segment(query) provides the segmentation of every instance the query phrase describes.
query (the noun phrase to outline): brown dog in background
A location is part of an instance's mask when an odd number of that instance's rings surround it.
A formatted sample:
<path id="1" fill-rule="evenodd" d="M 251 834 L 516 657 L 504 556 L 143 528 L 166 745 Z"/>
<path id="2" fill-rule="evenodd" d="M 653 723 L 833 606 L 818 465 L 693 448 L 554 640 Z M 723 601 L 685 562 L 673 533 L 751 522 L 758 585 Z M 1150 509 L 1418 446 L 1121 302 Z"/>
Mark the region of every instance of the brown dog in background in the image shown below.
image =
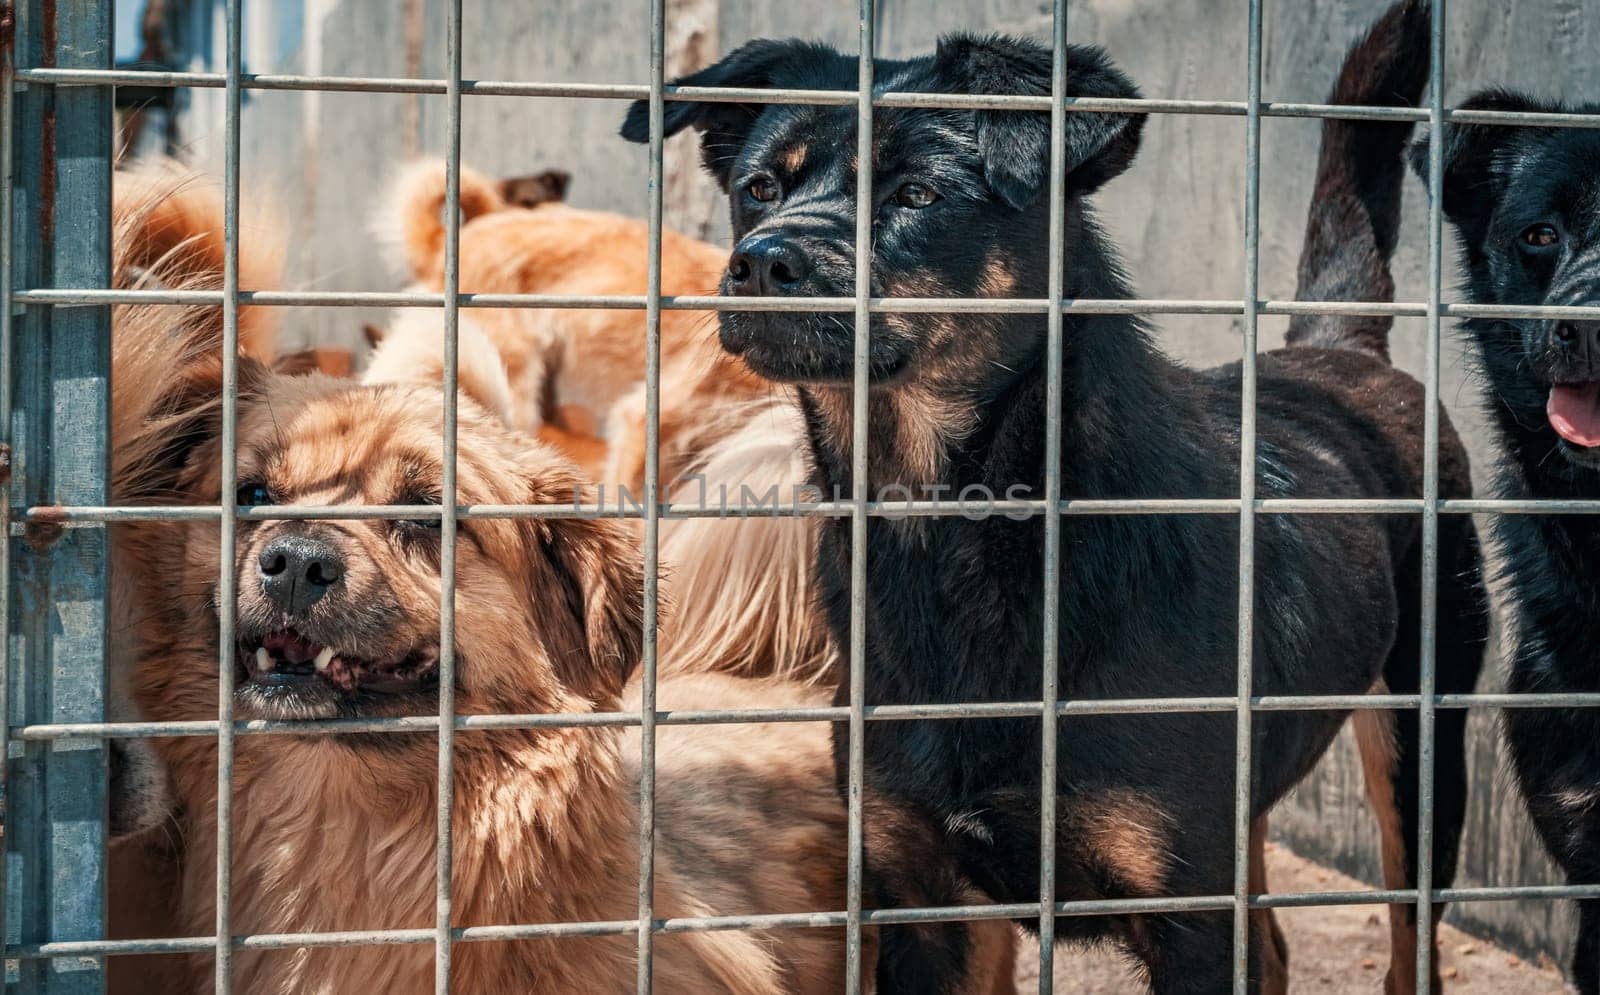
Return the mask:
<path id="1" fill-rule="evenodd" d="M 119 503 L 426 503 L 439 500 L 442 393 L 426 364 L 400 383 L 360 384 L 319 375 L 285 376 L 248 355 L 239 359 L 239 494 L 218 494 L 219 322 L 202 308 L 120 314 L 114 337 Z M 241 737 L 235 744 L 233 930 L 251 933 L 432 926 L 436 746 L 433 734 Z M 439 531 L 427 521 L 394 522 L 241 522 L 236 560 L 240 717 L 281 718 L 431 714 L 437 706 Z M 456 923 L 467 926 L 634 918 L 638 733 L 608 728 L 461 731 L 456 740 L 453 891 Z M 641 581 L 632 532 L 620 521 L 467 520 L 458 545 L 457 713 L 582 713 L 638 705 L 627 683 L 639 657 Z M 822 724 L 664 728 L 658 731 L 656 912 L 667 917 L 840 910 L 844 906 L 844 810 L 832 783 L 828 730 Z M 216 530 L 209 522 L 119 525 L 132 583 L 118 589 L 140 718 L 210 719 L 216 715 Z M 661 935 L 656 942 L 656 978 L 665 991 L 835 991 L 844 965 L 841 929 L 799 929 L 780 934 L 733 931 Z M 471 335 L 463 339 L 459 498 L 466 503 L 564 503 L 587 486 L 574 466 L 503 422 L 475 393 L 496 362 Z M 633 939 L 611 936 L 459 944 L 454 953 L 455 983 L 469 991 L 623 991 L 633 986 Z M 432 990 L 431 945 L 239 951 L 234 981 L 247 991 Z M 213 741 L 197 736 L 157 744 L 173 784 L 185 860 L 176 901 L 181 935 L 205 934 L 213 925 L 216 766 Z M 780 678 L 744 679 L 715 671 L 721 661 L 662 650 L 661 708 L 824 705 L 829 688 Z M 1012 936 L 1006 923 L 975 924 L 974 992 L 1009 991 Z M 205 988 L 211 965 L 194 957 L 178 989 Z"/>
<path id="2" fill-rule="evenodd" d="M 809 522 L 739 513 L 755 502 L 793 501 L 806 482 L 801 418 L 788 392 L 775 393 L 717 347 L 709 312 L 663 311 L 661 321 L 661 479 L 665 487 L 693 472 L 700 483 L 673 488 L 667 495 L 675 504 L 703 500 L 727 506 L 722 518 L 669 521 L 663 528 L 662 556 L 683 612 L 663 621 L 662 644 L 727 671 L 756 677 L 775 673 L 802 681 L 837 681 L 835 662 L 816 618 Z M 510 310 L 462 309 L 458 326 L 460 383 L 509 423 L 559 447 L 602 484 L 627 487 L 635 498 L 642 497 L 645 450 L 643 362 L 644 316 L 641 310 Z M 646 225 L 617 215 L 573 209 L 552 201 L 565 192 L 564 173 L 495 181 L 463 168 L 461 178 L 460 288 L 464 292 L 576 295 L 645 293 Z M 380 223 L 424 290 L 442 288 L 444 165 L 428 159 L 404 169 Z M 436 310 L 400 310 L 388 329 L 367 331 L 376 349 L 363 378 L 368 382 L 442 377 L 441 323 Z M 726 250 L 665 231 L 661 261 L 663 293 L 700 293 L 714 287 L 726 263 Z M 537 201 L 535 210 L 511 206 L 512 198 Z"/>
<path id="3" fill-rule="evenodd" d="M 475 329 L 493 343 L 507 367 L 511 423 L 531 433 L 547 422 L 572 435 L 600 437 L 606 445 L 604 464 L 595 468 L 597 480 L 641 494 L 644 476 L 644 310 L 471 308 L 460 311 L 460 327 Z M 461 170 L 460 292 L 500 294 L 644 295 L 647 275 L 647 230 L 642 221 L 543 201 L 531 209 L 518 206 L 534 188 L 549 200 L 550 181 L 513 180 L 497 183 L 465 167 Z M 743 423 L 742 403 L 767 397 L 770 390 L 717 347 L 711 313 L 667 310 L 661 314 L 661 481 L 677 481 L 710 444 Z M 445 166 L 437 160 L 422 160 L 403 169 L 375 223 L 382 237 L 397 248 L 413 288 L 438 293 L 443 287 Z M 377 380 L 406 376 L 438 354 L 443 322 L 437 309 L 401 309 L 385 331 L 369 366 Z M 714 294 L 727 260 L 727 251 L 667 230 L 662 243 L 661 288 L 665 295 Z"/>

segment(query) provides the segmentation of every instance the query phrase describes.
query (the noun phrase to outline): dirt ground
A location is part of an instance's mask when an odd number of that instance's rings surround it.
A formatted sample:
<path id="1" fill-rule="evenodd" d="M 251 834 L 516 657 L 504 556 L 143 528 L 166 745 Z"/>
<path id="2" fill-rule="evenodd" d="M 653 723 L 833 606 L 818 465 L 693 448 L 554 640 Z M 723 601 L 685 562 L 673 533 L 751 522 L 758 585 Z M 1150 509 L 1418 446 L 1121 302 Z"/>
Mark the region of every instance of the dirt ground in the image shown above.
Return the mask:
<path id="1" fill-rule="evenodd" d="M 1382 992 L 1388 958 L 1387 911 L 1369 905 L 1277 911 L 1290 947 L 1291 991 L 1329 995 L 1369 995 Z M 1533 964 L 1445 924 L 1440 930 L 1439 947 L 1446 992 L 1462 995 L 1558 995 L 1569 991 L 1554 963 Z M 1077 995 L 1120 995 L 1144 990 L 1131 966 L 1115 951 L 1060 948 L 1055 959 L 1055 991 Z M 1304 860 L 1284 848 L 1269 846 L 1268 875 L 1273 892 L 1367 890 L 1362 883 Z M 1025 940 L 1019 947 L 1018 992 L 1037 990 L 1037 946 Z"/>

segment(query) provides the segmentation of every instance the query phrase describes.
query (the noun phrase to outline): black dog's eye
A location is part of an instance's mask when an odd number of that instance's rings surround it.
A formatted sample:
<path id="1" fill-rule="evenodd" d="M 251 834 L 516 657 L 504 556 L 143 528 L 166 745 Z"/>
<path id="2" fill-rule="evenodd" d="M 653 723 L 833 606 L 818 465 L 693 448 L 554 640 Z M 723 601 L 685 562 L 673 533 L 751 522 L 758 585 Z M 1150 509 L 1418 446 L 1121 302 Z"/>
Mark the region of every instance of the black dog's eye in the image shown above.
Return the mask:
<path id="1" fill-rule="evenodd" d="M 236 504 L 241 507 L 254 507 L 274 504 L 273 498 L 269 490 L 262 484 L 245 484 L 240 486 L 236 492 Z"/>
<path id="2" fill-rule="evenodd" d="M 1522 232 L 1521 239 L 1528 246 L 1537 250 L 1546 250 L 1556 247 L 1561 242 L 1561 235 L 1555 226 L 1546 223 L 1542 223 L 1531 226 Z"/>
<path id="3" fill-rule="evenodd" d="M 922 209 L 931 205 L 940 199 L 940 194 L 928 187 L 920 183 L 912 182 L 903 185 L 895 192 L 894 199 L 897 204 L 903 207 L 911 209 Z"/>
<path id="4" fill-rule="evenodd" d="M 777 200 L 781 192 L 780 188 L 777 182 L 769 177 L 756 177 L 748 182 L 745 189 L 748 196 L 755 201 L 763 203 L 769 203 Z"/>

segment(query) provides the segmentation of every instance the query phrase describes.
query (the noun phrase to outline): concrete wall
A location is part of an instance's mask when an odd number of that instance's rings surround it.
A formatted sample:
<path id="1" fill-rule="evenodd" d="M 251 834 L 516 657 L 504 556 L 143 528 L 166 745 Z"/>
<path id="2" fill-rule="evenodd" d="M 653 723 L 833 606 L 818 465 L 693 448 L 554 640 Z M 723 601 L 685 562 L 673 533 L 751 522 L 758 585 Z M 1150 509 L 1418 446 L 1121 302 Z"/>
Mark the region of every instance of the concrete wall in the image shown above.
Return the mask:
<path id="1" fill-rule="evenodd" d="M 252 94 L 245 118 L 245 193 L 275 199 L 293 225 L 292 283 L 322 289 L 387 289 L 396 285 L 366 234 L 365 220 L 395 159 L 442 148 L 442 98 L 337 94 Z M 1102 193 L 1099 206 L 1143 294 L 1156 297 L 1239 297 L 1243 283 L 1244 125 L 1233 118 L 1158 116 L 1150 122 L 1138 165 Z M 623 107 L 610 101 L 467 98 L 463 127 L 464 161 L 491 172 L 526 172 L 553 166 L 571 170 L 573 203 L 642 215 L 645 204 L 646 151 L 614 137 Z M 635 0 L 530 3 L 466 0 L 465 74 L 475 78 L 644 82 L 647 69 L 647 6 Z M 1480 86 L 1499 83 L 1592 100 L 1600 90 L 1600 0 L 1456 0 L 1450 7 L 1448 98 L 1457 101 Z M 1246 0 L 1071 0 L 1072 38 L 1105 45 L 1152 97 L 1243 99 Z M 251 19 L 250 70 L 440 77 L 445 42 L 438 0 L 273 0 L 296 10 Z M 810 35 L 854 47 L 856 5 L 848 0 L 671 1 L 670 70 L 687 72 L 753 36 Z M 1264 94 L 1268 100 L 1322 100 L 1346 46 L 1388 0 L 1278 0 L 1267 3 Z M 1476 715 L 1473 744 L 1474 789 L 1459 884 L 1514 885 L 1553 880 L 1507 783 L 1491 715 Z M 1343 743 L 1274 819 L 1278 834 L 1304 853 L 1376 881 L 1374 834 L 1351 750 Z M 1266 297 L 1290 297 L 1317 142 L 1317 122 L 1268 120 L 1263 130 L 1261 289 Z M 1049 4 L 1040 0 L 881 0 L 879 34 L 884 55 L 904 55 L 927 49 L 943 31 L 963 28 L 1049 35 Z M 1565 961 L 1573 917 L 1564 903 L 1484 903 L 1450 910 L 1452 918 L 1531 955 L 1544 950 Z M 712 240 L 727 238 L 721 198 L 696 169 L 692 135 L 669 142 L 669 223 Z M 1187 361 L 1210 364 L 1238 358 L 1239 322 L 1224 317 L 1162 320 L 1164 346 Z M 1471 442 L 1480 479 L 1493 461 L 1478 393 L 1464 375 L 1463 355 L 1452 338 L 1445 343 L 1443 398 Z M 1401 299 L 1424 298 L 1425 195 L 1411 181 L 1397 269 Z M 342 310 L 295 316 L 290 338 L 355 344 L 362 315 Z M 195 100 L 185 131 L 203 162 L 221 145 L 220 105 L 213 95 Z M 1423 323 L 1409 320 L 1394 333 L 1400 365 L 1421 373 Z M 1264 346 L 1281 340 L 1283 321 L 1262 320 Z M 1486 688 L 1498 683 L 1498 654 L 1486 669 Z"/>

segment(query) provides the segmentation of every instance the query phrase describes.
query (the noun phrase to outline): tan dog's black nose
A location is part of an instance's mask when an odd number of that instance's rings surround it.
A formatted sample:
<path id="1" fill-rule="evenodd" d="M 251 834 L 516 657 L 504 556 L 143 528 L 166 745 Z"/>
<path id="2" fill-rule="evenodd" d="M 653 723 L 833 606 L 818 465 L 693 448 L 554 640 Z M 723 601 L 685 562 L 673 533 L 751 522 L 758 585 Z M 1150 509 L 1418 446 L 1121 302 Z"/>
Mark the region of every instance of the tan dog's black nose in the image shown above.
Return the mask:
<path id="1" fill-rule="evenodd" d="M 302 612 L 323 597 L 343 575 L 342 559 L 334 547 L 323 539 L 307 536 L 286 535 L 275 538 L 264 547 L 258 559 L 258 566 L 263 590 L 280 609 L 291 614 Z"/>

